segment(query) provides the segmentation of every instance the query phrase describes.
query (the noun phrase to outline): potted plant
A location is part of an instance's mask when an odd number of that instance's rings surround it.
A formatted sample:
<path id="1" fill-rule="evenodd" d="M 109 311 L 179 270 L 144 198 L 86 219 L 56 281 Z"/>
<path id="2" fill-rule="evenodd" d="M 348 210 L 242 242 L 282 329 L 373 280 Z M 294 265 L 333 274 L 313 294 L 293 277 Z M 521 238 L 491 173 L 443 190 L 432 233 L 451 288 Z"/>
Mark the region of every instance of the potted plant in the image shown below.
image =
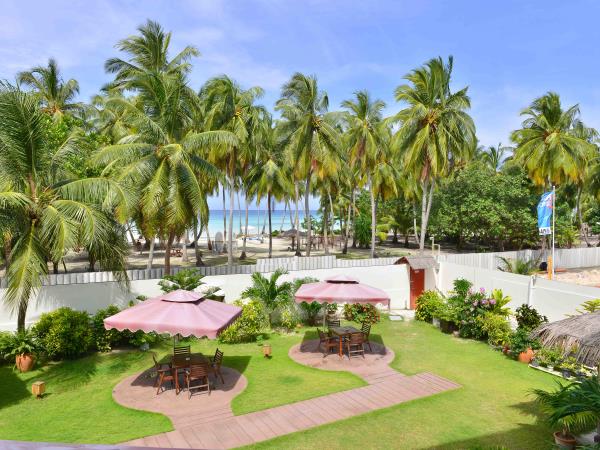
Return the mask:
<path id="1" fill-rule="evenodd" d="M 598 377 L 594 376 L 580 381 L 563 384 L 557 381 L 557 388 L 553 391 L 547 391 L 539 389 L 534 390 L 533 393 L 536 397 L 536 401 L 546 415 L 550 425 L 554 427 L 560 427 L 560 431 L 554 432 L 555 443 L 561 448 L 568 449 L 576 449 L 576 442 L 573 432 L 587 431 L 594 426 L 598 427 L 600 415 L 600 404 L 597 400 L 599 388 Z"/>
<path id="2" fill-rule="evenodd" d="M 33 367 L 35 360 L 34 354 L 35 354 L 37 347 L 30 332 L 28 330 L 15 333 L 9 337 L 6 344 L 6 356 L 11 356 L 15 357 L 15 365 L 21 373 L 30 371 Z"/>
<path id="3" fill-rule="evenodd" d="M 511 336 L 510 343 L 510 350 L 513 356 L 515 356 L 520 362 L 529 364 L 535 355 L 534 350 L 540 347 L 539 346 L 538 342 L 530 338 L 528 330 L 519 329 Z"/>

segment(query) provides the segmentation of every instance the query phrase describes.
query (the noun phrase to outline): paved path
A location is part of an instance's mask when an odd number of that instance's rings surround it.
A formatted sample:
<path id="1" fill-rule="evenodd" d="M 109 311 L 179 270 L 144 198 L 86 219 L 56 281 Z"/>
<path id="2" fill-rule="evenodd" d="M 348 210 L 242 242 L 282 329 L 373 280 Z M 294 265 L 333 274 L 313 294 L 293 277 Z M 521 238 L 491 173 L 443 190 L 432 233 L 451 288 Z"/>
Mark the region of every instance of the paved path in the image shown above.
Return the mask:
<path id="1" fill-rule="evenodd" d="M 140 395 L 141 386 L 150 382 L 147 376 L 141 375 L 128 378 L 117 386 L 113 394 L 116 401 L 126 406 L 163 412 L 172 419 L 175 430 L 168 432 L 131 441 L 125 445 L 156 447 L 226 449 L 250 444 L 344 419 L 460 387 L 459 385 L 429 372 L 406 376 L 390 368 L 388 364 L 393 358 L 392 351 L 378 345 L 365 359 L 341 360 L 335 354 L 324 359 L 316 349 L 317 341 L 308 341 L 291 348 L 289 355 L 300 363 L 328 370 L 347 370 L 363 377 L 369 384 L 365 386 L 248 414 L 233 417 L 229 403 L 225 407 L 224 402 L 229 401 L 246 387 L 246 380 L 242 375 L 230 369 L 225 372 L 226 382 L 222 392 L 214 391 L 209 399 L 206 395 L 199 402 L 195 396 L 190 401 L 186 392 L 176 397 L 168 391 L 158 396 L 149 395 L 148 386 L 144 389 L 144 396 Z M 132 383 L 140 387 L 132 395 Z"/>

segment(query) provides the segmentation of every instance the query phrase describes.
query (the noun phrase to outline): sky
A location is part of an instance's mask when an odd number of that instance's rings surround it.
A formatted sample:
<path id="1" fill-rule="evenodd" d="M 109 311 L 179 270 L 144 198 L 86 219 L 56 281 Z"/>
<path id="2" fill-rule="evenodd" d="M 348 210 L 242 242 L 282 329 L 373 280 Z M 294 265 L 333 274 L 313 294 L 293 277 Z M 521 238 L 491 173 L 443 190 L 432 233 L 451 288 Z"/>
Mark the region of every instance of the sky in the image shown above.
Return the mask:
<path id="1" fill-rule="evenodd" d="M 600 87 L 597 81 L 600 65 L 600 2 L 590 1 L 441 1 L 288 0 L 92 1 L 4 1 L 0 21 L 0 79 L 14 80 L 16 72 L 46 63 L 49 56 L 57 59 L 65 77 L 78 79 L 80 86 L 80 100 L 88 101 L 110 77 L 102 69 L 106 59 L 119 54 L 114 47 L 117 41 L 137 32 L 135 28 L 149 19 L 157 21 L 172 33 L 173 54 L 186 45 L 195 45 L 202 54 L 195 61 L 190 83 L 196 88 L 213 75 L 228 74 L 244 87 L 261 86 L 266 90 L 262 103 L 271 108 L 279 95 L 282 84 L 296 71 L 317 75 L 320 87 L 328 93 L 332 110 L 358 90 L 365 89 L 386 102 L 386 114 L 392 114 L 400 109 L 393 96 L 394 89 L 403 82 L 403 76 L 433 57 L 454 55 L 453 90 L 468 86 L 472 105 L 470 113 L 475 121 L 479 141 L 484 145 L 509 144 L 509 133 L 522 122 L 519 114 L 533 99 L 551 90 L 559 93 L 565 105 L 579 104 L 584 122 L 600 129 Z M 218 209 L 220 200 L 211 198 L 210 205 Z"/>

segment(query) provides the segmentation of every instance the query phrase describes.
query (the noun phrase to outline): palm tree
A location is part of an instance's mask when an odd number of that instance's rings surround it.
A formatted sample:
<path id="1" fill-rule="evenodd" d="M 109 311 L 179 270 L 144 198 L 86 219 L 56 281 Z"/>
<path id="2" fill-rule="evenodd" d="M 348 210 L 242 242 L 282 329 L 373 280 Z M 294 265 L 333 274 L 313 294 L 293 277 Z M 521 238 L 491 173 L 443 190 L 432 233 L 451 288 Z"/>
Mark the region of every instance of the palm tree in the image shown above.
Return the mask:
<path id="1" fill-rule="evenodd" d="M 126 253 L 121 246 L 114 246 L 115 233 L 121 234 L 125 231 L 115 222 L 114 217 L 124 218 L 122 205 L 125 200 L 125 195 L 116 184 L 105 178 L 72 179 L 63 169 L 65 160 L 70 154 L 80 151 L 81 139 L 79 134 L 74 133 L 57 149 L 48 144 L 45 111 L 41 108 L 37 97 L 8 84 L 0 84 L 0 205 L 4 218 L 10 218 L 8 223 L 2 223 L 3 230 L 11 231 L 11 248 L 7 273 L 8 286 L 5 298 L 6 303 L 17 315 L 18 330 L 24 330 L 28 303 L 41 286 L 43 278 L 48 274 L 48 261 L 60 261 L 66 251 L 77 246 L 85 246 L 91 248 L 99 262 L 105 269 L 113 270 L 120 280 L 127 281 L 124 270 Z"/>
<path id="2" fill-rule="evenodd" d="M 28 71 L 21 72 L 16 76 L 19 83 L 31 88 L 42 104 L 44 111 L 51 115 L 57 120 L 61 118 L 65 112 L 71 112 L 80 110 L 83 105 L 72 101 L 79 92 L 79 83 L 74 79 L 70 79 L 65 82 L 62 78 L 60 72 L 56 59 L 50 58 L 47 67 L 41 66 L 37 66 Z"/>
<path id="3" fill-rule="evenodd" d="M 511 159 L 514 148 L 509 146 L 504 146 L 500 143 L 496 146 L 490 146 L 479 153 L 479 159 L 484 163 L 486 167 L 495 172 L 499 172 L 505 162 Z"/>
<path id="4" fill-rule="evenodd" d="M 191 69 L 190 59 L 199 56 L 199 52 L 194 46 L 187 46 L 173 58 L 169 60 L 169 48 L 171 40 L 171 33 L 164 31 L 160 24 L 149 19 L 145 24 L 137 28 L 139 35 L 134 35 L 119 41 L 115 48 L 129 56 L 126 60 L 117 57 L 108 59 L 105 64 L 105 71 L 115 75 L 115 79 L 105 87 L 105 91 L 112 88 L 139 91 L 145 91 L 149 75 L 163 74 L 168 75 L 188 74 Z"/>
<path id="5" fill-rule="evenodd" d="M 454 58 L 449 57 L 447 64 L 439 57 L 429 61 L 423 66 L 414 70 L 404 78 L 410 83 L 399 86 L 395 92 L 395 97 L 398 102 L 403 102 L 408 105 L 393 117 L 393 121 L 399 122 L 400 126 L 394 137 L 394 146 L 401 154 L 405 166 L 419 183 L 421 191 L 421 221 L 419 245 L 420 250 L 423 254 L 427 228 L 436 182 L 439 178 L 448 174 L 454 165 L 470 157 L 475 143 L 475 126 L 472 119 L 465 111 L 471 107 L 466 87 L 453 93 L 450 86 Z"/>
<path id="6" fill-rule="evenodd" d="M 579 121 L 579 106 L 575 105 L 563 111 L 559 95 L 550 91 L 543 96 L 535 99 L 529 107 L 522 111 L 521 115 L 526 117 L 522 124 L 522 128 L 513 132 L 510 137 L 517 145 L 514 158 L 524 165 L 530 177 L 535 184 L 549 188 L 551 184 L 560 184 L 566 181 L 579 182 L 585 167 L 592 156 L 595 146 L 584 136 L 575 132 L 575 128 Z"/>
<path id="7" fill-rule="evenodd" d="M 263 90 L 259 87 L 253 87 L 244 91 L 236 82 L 226 76 L 221 76 L 209 80 L 204 86 L 200 95 L 205 100 L 206 116 L 205 121 L 207 129 L 216 130 L 227 130 L 235 135 L 238 143 L 236 146 L 216 147 L 209 157 L 213 163 L 224 170 L 228 179 L 230 199 L 229 206 L 229 220 L 227 236 L 228 244 L 228 265 L 233 265 L 233 214 L 235 203 L 236 186 L 240 169 L 246 169 L 252 158 L 250 141 L 254 130 L 258 125 L 259 119 L 267 113 L 264 107 L 255 105 L 255 101 L 263 95 Z"/>
<path id="8" fill-rule="evenodd" d="M 290 302 L 293 294 L 293 285 L 289 282 L 278 283 L 279 278 L 287 273 L 286 270 L 278 269 L 268 278 L 258 272 L 252 273 L 252 285 L 241 293 L 242 298 L 246 298 L 258 301 L 264 306 L 265 310 L 268 315 L 269 325 L 271 327 L 274 312 L 279 308 Z"/>
<path id="9" fill-rule="evenodd" d="M 385 103 L 381 100 L 372 100 L 367 91 L 357 91 L 355 95 L 355 99 L 343 101 L 341 106 L 349 112 L 345 115 L 346 131 L 349 139 L 348 143 L 350 147 L 350 165 L 358 167 L 359 173 L 363 175 L 369 187 L 371 202 L 371 258 L 375 258 L 376 214 L 375 189 L 373 182 L 376 167 L 387 160 L 389 146 L 385 145 L 387 128 L 382 121 L 382 111 L 385 107 Z"/>
<path id="10" fill-rule="evenodd" d="M 294 180 L 298 181 L 305 180 L 305 217 L 307 225 L 307 250 L 306 255 L 310 257 L 311 232 L 310 209 L 309 203 L 312 179 L 315 174 L 319 178 L 323 178 L 326 173 L 332 173 L 335 168 L 335 160 L 332 156 L 337 150 L 339 146 L 339 136 L 333 121 L 328 119 L 326 114 L 329 102 L 327 94 L 319 89 L 316 77 L 295 73 L 282 89 L 281 98 L 277 101 L 275 109 L 281 112 L 282 121 L 280 125 L 283 145 L 286 150 L 288 163 L 293 167 Z M 297 241 L 299 242 L 300 234 L 297 229 Z"/>
<path id="11" fill-rule="evenodd" d="M 206 213 L 206 192 L 200 177 L 218 178 L 220 174 L 216 168 L 199 155 L 216 146 L 238 145 L 236 136 L 226 131 L 193 132 L 191 111 L 194 107 L 196 95 L 186 84 L 182 75 L 167 75 L 161 74 L 149 78 L 143 93 L 143 108 L 121 97 L 112 98 L 108 103 L 117 105 L 127 110 L 135 132 L 115 144 L 104 147 L 95 156 L 95 162 L 106 166 L 105 173 L 114 173 L 119 181 L 124 183 L 135 195 L 135 201 L 131 206 L 140 210 L 145 222 L 154 224 L 166 240 L 165 259 L 165 273 L 170 274 L 170 252 L 174 239 L 191 226 L 199 215 Z"/>
<path id="12" fill-rule="evenodd" d="M 291 188 L 290 183 L 286 176 L 281 149 L 278 147 L 275 135 L 276 131 L 272 124 L 272 119 L 268 116 L 261 121 L 259 130 L 256 133 L 259 143 L 257 148 L 256 163 L 249 176 L 250 182 L 254 187 L 258 203 L 265 195 L 267 200 L 268 221 L 269 231 L 269 248 L 268 257 L 272 258 L 272 198 L 281 199 L 285 193 L 290 191 Z"/>

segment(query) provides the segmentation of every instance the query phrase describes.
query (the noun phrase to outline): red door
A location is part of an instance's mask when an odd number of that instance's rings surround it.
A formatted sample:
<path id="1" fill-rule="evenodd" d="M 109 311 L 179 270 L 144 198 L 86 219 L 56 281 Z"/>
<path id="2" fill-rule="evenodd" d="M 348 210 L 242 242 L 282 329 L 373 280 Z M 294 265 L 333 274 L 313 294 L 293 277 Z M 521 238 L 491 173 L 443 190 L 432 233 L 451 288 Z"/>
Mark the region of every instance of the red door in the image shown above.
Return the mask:
<path id="1" fill-rule="evenodd" d="M 424 291 L 425 269 L 413 270 L 411 267 L 410 272 L 410 309 L 416 309 L 416 298 Z"/>

